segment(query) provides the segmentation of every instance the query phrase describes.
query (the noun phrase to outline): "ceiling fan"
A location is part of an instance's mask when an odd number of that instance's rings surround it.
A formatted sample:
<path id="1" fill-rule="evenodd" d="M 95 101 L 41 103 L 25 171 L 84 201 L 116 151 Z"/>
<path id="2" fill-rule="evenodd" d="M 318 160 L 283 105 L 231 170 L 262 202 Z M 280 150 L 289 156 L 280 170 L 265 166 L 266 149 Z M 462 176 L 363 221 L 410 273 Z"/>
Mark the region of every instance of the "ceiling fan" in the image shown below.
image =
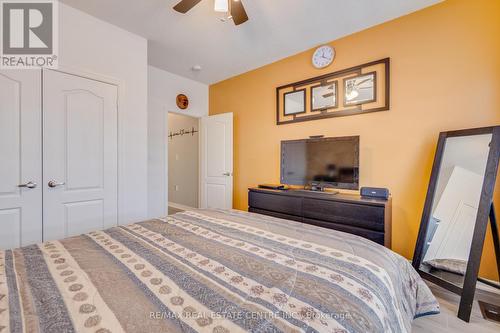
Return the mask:
<path id="1" fill-rule="evenodd" d="M 352 100 L 359 96 L 360 92 L 360 90 L 365 89 L 369 89 L 373 88 L 369 86 L 367 87 L 361 87 L 366 83 L 371 83 L 373 84 L 374 79 L 372 78 L 368 78 L 357 82 L 355 82 L 347 86 L 347 88 L 346 97 L 348 101 Z"/>
<path id="2" fill-rule="evenodd" d="M 355 82 L 355 83 L 348 86 L 347 96 L 348 100 L 351 100 L 359 96 L 359 90 L 366 89 L 370 89 L 373 87 L 362 87 L 363 84 L 373 82 L 373 78 L 369 78 L 362 80 L 359 82 Z M 326 88 L 326 90 L 330 90 L 333 92 L 328 92 L 322 95 L 323 98 L 327 98 L 331 97 L 335 95 L 333 91 L 335 86 L 331 85 Z"/>
<path id="3" fill-rule="evenodd" d="M 215 11 L 220 12 L 229 13 L 229 18 L 233 20 L 235 25 L 239 25 L 248 21 L 248 17 L 241 0 L 215 0 L 214 9 Z M 181 0 L 178 4 L 173 7 L 173 9 L 180 13 L 186 13 L 199 3 L 202 0 Z"/>
<path id="4" fill-rule="evenodd" d="M 334 90 L 334 86 L 332 85 L 331 85 L 325 90 L 332 90 L 332 92 L 331 93 L 327 93 L 322 95 L 323 98 L 327 98 L 331 97 L 335 95 L 333 91 Z"/>

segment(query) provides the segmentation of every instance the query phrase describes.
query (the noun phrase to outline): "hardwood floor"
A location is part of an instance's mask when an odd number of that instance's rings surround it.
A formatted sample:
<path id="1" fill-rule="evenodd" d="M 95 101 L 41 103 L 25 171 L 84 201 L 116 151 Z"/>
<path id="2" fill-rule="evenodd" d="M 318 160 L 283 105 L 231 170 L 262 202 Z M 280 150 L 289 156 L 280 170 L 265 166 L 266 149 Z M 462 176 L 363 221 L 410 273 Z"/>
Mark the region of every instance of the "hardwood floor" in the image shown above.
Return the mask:
<path id="1" fill-rule="evenodd" d="M 457 318 L 459 300 L 459 296 L 452 293 L 438 286 L 428 283 L 432 291 L 440 303 L 441 313 L 437 315 L 424 317 L 417 319 L 413 322 L 412 329 L 412 333 L 432 333 L 436 332 L 443 333 L 449 332 L 458 333 L 466 332 L 481 333 L 500 333 L 500 324 L 486 320 L 482 316 L 477 301 L 474 302 L 473 310 L 470 322 L 467 323 Z M 498 300 L 500 303 L 500 294 L 498 294 Z"/>
<path id="2" fill-rule="evenodd" d="M 170 206 L 168 208 L 168 215 L 172 215 L 176 213 L 178 213 L 184 211 Z"/>

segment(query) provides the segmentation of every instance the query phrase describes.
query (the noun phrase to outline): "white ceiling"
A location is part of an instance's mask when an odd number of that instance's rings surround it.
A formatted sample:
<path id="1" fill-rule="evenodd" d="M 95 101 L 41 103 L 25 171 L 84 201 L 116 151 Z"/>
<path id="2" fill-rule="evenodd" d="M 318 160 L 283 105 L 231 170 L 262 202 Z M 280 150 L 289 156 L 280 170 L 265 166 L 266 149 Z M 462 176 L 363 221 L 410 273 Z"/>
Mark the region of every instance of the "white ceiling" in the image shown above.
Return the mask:
<path id="1" fill-rule="evenodd" d="M 224 23 L 219 20 L 220 14 L 213 11 L 213 0 L 204 0 L 185 15 L 176 12 L 171 8 L 180 0 L 61 0 L 62 2 L 148 39 L 149 64 L 167 71 L 208 84 L 217 82 L 319 45 L 401 16 L 439 2 L 438 0 L 242 0 L 250 18 L 244 25 L 236 26 L 231 22 Z M 202 71 L 194 72 L 190 69 L 195 65 L 202 65 Z"/>

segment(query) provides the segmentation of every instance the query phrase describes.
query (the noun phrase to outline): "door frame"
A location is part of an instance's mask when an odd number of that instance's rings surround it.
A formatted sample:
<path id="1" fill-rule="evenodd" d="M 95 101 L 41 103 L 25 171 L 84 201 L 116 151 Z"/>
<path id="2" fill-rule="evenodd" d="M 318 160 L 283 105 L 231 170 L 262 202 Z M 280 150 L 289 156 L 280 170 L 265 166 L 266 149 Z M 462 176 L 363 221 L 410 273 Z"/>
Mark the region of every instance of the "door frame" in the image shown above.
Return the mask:
<path id="1" fill-rule="evenodd" d="M 165 198 L 167 198 L 165 205 L 165 215 L 168 215 L 168 210 L 170 201 L 169 194 L 169 162 L 168 155 L 169 131 L 168 114 L 171 113 L 185 116 L 193 118 L 198 120 L 198 185 L 198 207 L 189 207 L 189 208 L 193 208 L 197 209 L 200 208 L 201 200 L 201 142 L 202 144 L 201 135 L 201 123 L 203 116 L 196 115 L 190 114 L 186 114 L 182 112 L 173 111 L 169 110 L 167 106 L 164 106 L 165 125 L 164 129 L 165 155 L 165 170 L 166 174 L 165 179 Z M 177 204 L 179 209 L 187 209 L 188 207 L 181 205 Z"/>
<path id="2" fill-rule="evenodd" d="M 156 218 L 168 215 L 169 198 L 168 197 L 168 188 L 169 184 L 168 173 L 169 168 L 168 151 L 169 134 L 168 127 L 168 114 L 171 113 L 189 116 L 198 119 L 201 126 L 201 119 L 206 115 L 193 114 L 189 114 L 189 112 L 172 110 L 165 101 L 150 96 L 148 103 L 148 119 L 154 114 L 154 119 L 161 122 L 161 133 L 158 135 L 162 137 L 161 144 L 161 174 L 163 179 L 159 180 L 162 184 L 162 197 L 161 207 L 157 204 L 157 208 L 152 209 L 149 205 L 151 201 L 148 199 L 148 218 Z M 148 166 L 148 183 L 155 182 L 158 180 L 152 177 L 157 177 L 159 173 L 159 168 L 154 171 L 151 170 L 151 162 Z M 148 125 L 148 146 L 151 146 L 151 139 L 149 136 L 152 130 Z M 201 178 L 201 164 L 198 162 L 198 177 Z M 154 140 L 155 145 L 160 145 L 159 140 Z M 201 136 L 198 136 L 199 146 L 201 143 Z M 201 149 L 199 149 L 199 161 L 201 157 Z M 148 195 L 151 196 L 150 189 L 148 189 Z M 198 200 L 200 203 L 200 194 L 198 194 Z M 160 131 L 157 127 L 156 131 Z"/>
<path id="3" fill-rule="evenodd" d="M 165 186 L 166 198 L 165 215 L 168 215 L 168 209 L 170 205 L 174 208 L 185 210 L 196 209 L 200 208 L 201 198 L 200 190 L 201 180 L 201 121 L 204 116 L 200 116 L 196 115 L 186 114 L 182 112 L 169 111 L 167 107 L 165 107 L 166 113 L 164 113 L 165 117 L 165 127 L 164 136 L 166 144 L 165 157 L 166 175 L 165 179 L 166 181 Z M 168 156 L 169 152 L 168 148 L 169 144 L 169 130 L 168 115 L 169 113 L 189 117 L 197 120 L 198 122 L 198 183 L 198 207 L 191 207 L 184 205 L 170 202 L 169 191 L 169 161 Z"/>
<path id="4" fill-rule="evenodd" d="M 120 148 L 125 146 L 125 136 L 123 128 L 125 128 L 124 117 L 120 115 L 123 109 L 124 109 L 122 96 L 124 96 L 126 86 L 124 81 L 117 78 L 82 69 L 82 68 L 60 64 L 57 69 L 42 69 L 40 78 L 41 82 L 41 89 L 42 99 L 44 89 L 43 80 L 45 71 L 53 71 L 71 75 L 100 82 L 107 84 L 113 85 L 117 87 L 117 137 L 116 139 L 118 152 L 117 153 L 117 200 L 118 204 L 117 211 L 117 217 L 118 225 L 126 224 L 125 208 L 126 204 L 119 190 L 124 187 L 120 184 L 122 184 L 125 178 L 125 174 L 123 168 L 123 160 L 124 156 Z M 44 117 L 43 100 L 42 103 L 41 109 L 42 117 L 41 128 L 42 132 L 42 141 L 43 139 Z M 42 157 L 43 155 L 43 143 L 42 145 Z"/>

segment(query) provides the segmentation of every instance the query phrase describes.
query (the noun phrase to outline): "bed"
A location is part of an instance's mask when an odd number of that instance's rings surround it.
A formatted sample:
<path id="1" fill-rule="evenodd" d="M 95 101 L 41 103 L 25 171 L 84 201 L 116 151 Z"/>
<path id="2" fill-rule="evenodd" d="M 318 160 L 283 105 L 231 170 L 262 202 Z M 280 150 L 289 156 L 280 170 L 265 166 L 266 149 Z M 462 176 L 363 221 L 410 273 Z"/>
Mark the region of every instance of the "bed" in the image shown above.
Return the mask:
<path id="1" fill-rule="evenodd" d="M 0 332 L 205 332 L 218 333 L 241 332 L 410 332 L 413 318 L 440 312 L 438 302 L 406 259 L 375 243 L 353 235 L 290 221 L 240 211 L 196 210 L 56 241 L 0 252 Z"/>

